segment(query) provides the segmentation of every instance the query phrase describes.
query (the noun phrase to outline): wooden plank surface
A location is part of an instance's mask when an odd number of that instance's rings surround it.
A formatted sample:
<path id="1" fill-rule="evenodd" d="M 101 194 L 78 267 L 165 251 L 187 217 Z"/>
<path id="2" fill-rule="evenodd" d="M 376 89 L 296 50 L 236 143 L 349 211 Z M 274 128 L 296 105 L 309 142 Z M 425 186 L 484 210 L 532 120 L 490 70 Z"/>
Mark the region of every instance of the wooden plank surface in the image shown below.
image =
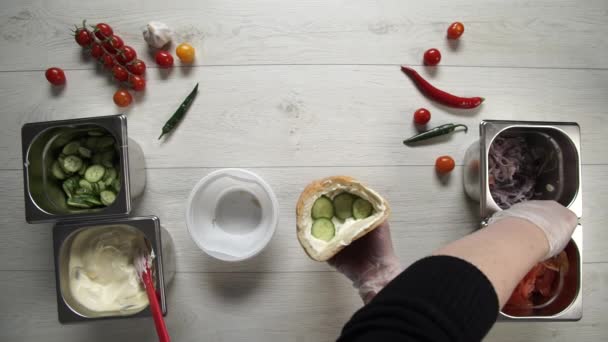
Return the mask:
<path id="1" fill-rule="evenodd" d="M 447 242 L 465 235 L 478 228 L 478 206 L 463 194 L 460 165 L 445 185 L 431 171 L 436 156 L 450 153 L 461 166 L 465 149 L 477 138 L 480 119 L 575 121 L 581 125 L 582 139 L 584 227 L 584 319 L 576 323 L 497 323 L 487 341 L 599 341 L 607 338 L 608 234 L 608 194 L 603 190 L 608 179 L 608 115 L 608 3 L 604 0 L 475 1 L 471 0 L 408 2 L 400 0 L 317 0 L 307 1 L 269 0 L 145 1 L 7 0 L 0 3 L 0 230 L 0 307 L 0 341 L 154 341 L 151 320 L 115 320 L 91 324 L 61 325 L 57 321 L 50 224 L 28 225 L 24 219 L 20 129 L 27 122 L 116 114 L 120 111 L 110 102 L 117 85 L 79 50 L 67 31 L 82 19 L 110 23 L 127 44 L 134 46 L 148 65 L 146 93 L 136 95 L 135 103 L 127 111 L 130 136 L 142 146 L 146 157 L 148 182 L 144 196 L 135 203 L 134 215 L 157 215 L 173 239 L 178 273 L 169 288 L 168 326 L 175 341 L 332 341 L 346 320 L 361 304 L 347 280 L 325 265 L 308 260 L 294 236 L 294 204 L 302 188 L 312 179 L 333 174 L 350 174 L 363 180 L 388 198 L 393 210 L 391 224 L 395 248 L 405 266 Z M 190 239 L 184 222 L 185 201 L 193 185 L 208 172 L 224 167 L 243 167 L 254 171 L 270 183 L 280 202 L 280 224 L 268 248 L 254 259 L 240 263 L 222 263 L 205 256 Z M 141 30 L 148 20 L 161 20 L 175 28 L 177 41 L 190 41 L 198 50 L 194 67 L 177 67 L 168 72 L 157 69 L 141 37 Z M 398 69 L 399 64 L 413 65 L 436 85 L 462 95 L 478 95 L 488 98 L 480 109 L 468 112 L 448 109 L 427 100 Z M 400 141 L 415 132 L 410 121 L 412 111 L 423 106 L 433 111 L 433 125 L 456 121 L 469 125 L 470 131 L 415 148 L 405 148 Z M 200 93 L 177 133 L 160 143 L 156 139 L 164 123 L 197 81 L 201 83 Z M 43 70 L 53 65 L 65 68 L 69 83 L 64 90 L 52 89 L 44 79 Z M 458 19 L 466 24 L 466 33 L 457 45 L 444 40 L 447 24 Z M 422 53 L 431 46 L 441 49 L 443 58 L 439 68 L 420 67 Z"/>
<path id="2" fill-rule="evenodd" d="M 280 272 L 258 273 L 221 273 L 177 273 L 168 294 L 170 302 L 166 321 L 174 341 L 291 341 L 322 342 L 335 340 L 342 326 L 361 304 L 359 299 L 347 280 L 336 272 Z M 0 286 L 3 290 L 0 303 L 5 308 L 19 308 L 18 312 L 7 310 L 0 311 L 0 325 L 4 341 L 135 341 L 155 341 L 153 326 L 151 319 L 116 320 L 84 324 L 60 325 L 56 318 L 54 275 L 48 271 L 0 271 Z M 604 290 L 608 282 L 608 264 L 586 264 L 583 272 L 585 313 L 583 319 L 576 323 L 498 323 L 488 337 L 486 341 L 601 341 L 608 333 L 608 319 L 604 312 L 608 299 L 608 292 Z"/>
<path id="3" fill-rule="evenodd" d="M 446 243 L 468 234 L 479 227 L 479 205 L 467 199 L 461 185 L 461 171 L 458 167 L 451 176 L 449 184 L 443 186 L 436 178 L 430 166 L 416 167 L 353 167 L 299 168 L 257 168 L 252 170 L 261 176 L 273 187 L 280 205 L 280 222 L 274 237 L 269 246 L 259 257 L 240 263 L 222 263 L 204 255 L 191 239 L 185 223 L 186 200 L 196 181 L 215 169 L 156 169 L 147 171 L 147 186 L 141 201 L 136 202 L 135 215 L 157 215 L 171 236 L 176 247 L 177 270 L 185 272 L 233 272 L 312 271 L 327 270 L 327 266 L 309 260 L 302 250 L 295 236 L 295 204 L 300 192 L 309 180 L 333 174 L 349 174 L 367 182 L 387 198 L 392 208 L 391 226 L 396 250 L 402 261 L 407 265 Z M 1 219 L 5 239 L 0 239 L 0 270 L 53 270 L 52 249 L 52 224 L 29 225 L 24 222 L 21 177 L 21 171 L 0 171 L 1 184 L 19 184 L 0 197 L 0 206 L 9 212 L 17 213 Z M 608 195 L 602 186 L 608 182 L 608 165 L 588 165 L 583 168 L 584 218 L 584 250 L 583 257 L 585 262 L 608 262 L 608 251 L 605 247 L 608 232 L 605 228 L 608 216 L 603 204 L 608 203 Z"/>
<path id="4" fill-rule="evenodd" d="M 67 30 L 87 18 L 90 23 L 107 22 L 152 65 L 141 37 L 141 30 L 149 20 L 161 20 L 175 29 L 178 42 L 191 40 L 199 49 L 197 64 L 208 65 L 281 64 L 421 64 L 422 54 L 428 48 L 439 47 L 443 54 L 442 65 L 499 66 L 569 68 L 608 68 L 608 37 L 607 2 L 603 0 L 481 1 L 461 0 L 444 1 L 360 0 L 324 0 L 302 1 L 269 0 L 247 1 L 232 0 L 210 1 L 149 1 L 143 2 L 114 0 L 98 1 L 64 0 L 59 3 L 42 0 L 4 0 L 0 14 L 0 70 L 44 70 L 46 65 L 57 65 L 67 68 L 91 68 L 81 63 L 77 48 Z M 451 45 L 444 39 L 448 25 L 457 19 L 466 23 L 465 33 L 458 45 Z"/>
<path id="5" fill-rule="evenodd" d="M 462 94 L 480 94 L 488 99 L 478 110 L 467 112 L 448 109 L 426 99 L 396 66 L 266 66 L 262 67 L 200 67 L 187 70 L 175 68 L 165 81 L 155 69 L 149 72 L 149 87 L 128 111 L 129 134 L 144 150 L 149 168 L 180 167 L 224 167 L 374 165 L 432 165 L 437 156 L 451 154 L 461 164 L 465 149 L 479 137 L 477 126 L 481 119 L 499 119 L 575 121 L 581 125 L 583 164 L 606 164 L 608 157 L 605 148 L 608 144 L 608 116 L 606 112 L 606 95 L 608 91 L 608 70 L 550 70 L 495 68 L 442 68 L 434 77 L 438 86 L 458 90 Z M 0 90 L 3 105 L 0 110 L 3 123 L 0 127 L 0 169 L 21 169 L 20 129 L 25 122 L 116 114 L 119 110 L 110 102 L 116 86 L 103 75 L 90 70 L 68 72 L 69 83 L 60 96 L 49 96 L 51 91 L 39 72 L 0 73 L 0 84 L 6 84 Z M 461 121 L 471 128 L 469 134 L 457 133 L 426 145 L 413 148 L 404 147 L 401 141 L 417 132 L 411 123 L 411 114 L 423 105 L 432 111 L 432 125 Z M 160 143 L 157 139 L 164 123 L 196 83 L 200 81 L 200 93 L 176 133 Z"/>

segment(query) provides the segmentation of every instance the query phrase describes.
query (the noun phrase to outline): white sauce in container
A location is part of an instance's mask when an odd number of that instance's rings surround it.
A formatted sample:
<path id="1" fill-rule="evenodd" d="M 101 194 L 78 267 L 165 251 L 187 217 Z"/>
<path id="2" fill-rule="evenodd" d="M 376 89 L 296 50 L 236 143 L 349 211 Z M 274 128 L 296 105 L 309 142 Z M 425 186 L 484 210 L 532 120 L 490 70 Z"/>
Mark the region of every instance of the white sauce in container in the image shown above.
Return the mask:
<path id="1" fill-rule="evenodd" d="M 116 225 L 115 227 L 102 227 L 82 230 L 75 236 L 69 251 L 69 289 L 73 298 L 83 306 L 92 311 L 100 313 L 108 312 L 114 315 L 118 312 L 125 315 L 137 313 L 148 306 L 148 298 L 145 290 L 140 282 L 132 260 L 140 250 L 148 250 L 143 236 L 140 232 Z"/>

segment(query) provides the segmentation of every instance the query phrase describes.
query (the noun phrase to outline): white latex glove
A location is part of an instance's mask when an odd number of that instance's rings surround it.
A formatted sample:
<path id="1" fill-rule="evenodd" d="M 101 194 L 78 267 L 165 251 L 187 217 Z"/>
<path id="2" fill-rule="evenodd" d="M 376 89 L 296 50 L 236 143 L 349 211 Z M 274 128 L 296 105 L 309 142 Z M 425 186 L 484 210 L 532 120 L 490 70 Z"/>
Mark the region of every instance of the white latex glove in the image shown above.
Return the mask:
<path id="1" fill-rule="evenodd" d="M 527 220 L 539 228 L 544 233 L 549 245 L 549 250 L 544 259 L 547 259 L 560 253 L 566 247 L 577 224 L 578 219 L 574 213 L 560 204 L 554 201 L 544 201 L 535 200 L 518 203 L 503 211 L 498 212 L 491 217 L 488 223 L 493 223 L 508 217 L 513 217 Z"/>
<path id="2" fill-rule="evenodd" d="M 386 221 L 382 225 L 346 247 L 327 262 L 352 281 L 354 287 L 358 290 L 361 297 L 366 304 L 382 289 L 403 270 L 397 256 L 395 255 L 391 238 L 388 224 Z"/>

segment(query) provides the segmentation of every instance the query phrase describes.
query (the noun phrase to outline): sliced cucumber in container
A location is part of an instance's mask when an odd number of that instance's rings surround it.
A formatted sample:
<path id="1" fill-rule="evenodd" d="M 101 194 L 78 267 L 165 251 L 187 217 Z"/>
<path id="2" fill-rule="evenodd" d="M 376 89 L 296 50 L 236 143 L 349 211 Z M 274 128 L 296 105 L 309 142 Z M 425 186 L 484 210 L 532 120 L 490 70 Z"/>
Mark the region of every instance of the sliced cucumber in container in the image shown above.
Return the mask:
<path id="1" fill-rule="evenodd" d="M 81 208 L 91 208 L 91 205 L 84 200 L 83 196 L 74 196 L 70 198 L 69 197 L 66 203 L 70 206 L 72 207 Z"/>
<path id="2" fill-rule="evenodd" d="M 102 150 L 111 146 L 114 145 L 115 140 L 113 137 L 109 136 L 104 136 L 99 138 L 96 144 L 96 149 L 98 150 Z"/>
<path id="3" fill-rule="evenodd" d="M 85 172 L 84 178 L 88 181 L 92 183 L 98 182 L 100 180 L 104 177 L 106 170 L 102 165 L 95 164 L 87 168 Z"/>
<path id="4" fill-rule="evenodd" d="M 110 205 L 116 200 L 116 194 L 111 191 L 106 190 L 100 192 L 100 199 L 103 205 L 109 206 Z"/>
<path id="5" fill-rule="evenodd" d="M 57 160 L 55 161 L 54 161 L 51 167 L 51 172 L 53 176 L 54 177 L 59 180 L 64 180 L 66 177 L 66 175 L 63 170 L 60 166 L 59 163 L 61 163 Z"/>
<path id="6" fill-rule="evenodd" d="M 78 150 L 80 146 L 80 142 L 78 141 L 72 141 L 63 147 L 62 152 L 64 154 L 69 156 L 70 155 L 74 155 L 78 153 Z"/>
<path id="7" fill-rule="evenodd" d="M 68 155 L 63 161 L 63 169 L 67 171 L 67 172 L 74 173 L 79 171 L 83 164 L 83 163 L 82 159 L 77 156 L 73 155 Z"/>
<path id="8" fill-rule="evenodd" d="M 86 135 L 66 137 L 61 144 L 54 144 L 54 151 L 58 152 L 57 159 L 51 163 L 50 170 L 51 176 L 61 182 L 61 186 L 66 195 L 66 203 L 69 207 L 84 209 L 111 205 L 116 199 L 116 194 L 120 192 L 121 186 L 118 169 L 120 163 L 116 161 L 116 143 L 115 138 L 100 130 L 90 130 Z"/>
<path id="9" fill-rule="evenodd" d="M 81 156 L 85 158 L 91 158 L 92 154 L 91 150 L 85 147 L 82 147 L 82 146 L 78 148 L 78 152 L 80 155 Z"/>

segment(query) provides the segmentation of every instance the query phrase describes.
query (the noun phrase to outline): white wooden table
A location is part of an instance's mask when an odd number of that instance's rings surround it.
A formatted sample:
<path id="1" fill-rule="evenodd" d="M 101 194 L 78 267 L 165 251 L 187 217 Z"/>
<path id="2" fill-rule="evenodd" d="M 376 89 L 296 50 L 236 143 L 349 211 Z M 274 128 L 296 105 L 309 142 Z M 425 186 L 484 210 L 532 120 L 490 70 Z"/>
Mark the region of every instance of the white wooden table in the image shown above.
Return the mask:
<path id="1" fill-rule="evenodd" d="M 301 189 L 314 178 L 343 173 L 361 178 L 387 197 L 395 210 L 391 220 L 395 247 L 406 265 L 478 227 L 477 204 L 468 201 L 463 193 L 460 166 L 445 185 L 435 177 L 432 164 L 438 155 L 451 154 L 461 166 L 464 151 L 476 138 L 480 119 L 511 119 L 577 121 L 582 128 L 584 207 L 584 319 L 575 323 L 498 323 L 490 334 L 487 341 L 596 341 L 608 339 L 608 192 L 608 2 L 604 0 L 483 1 L 321 0 L 82 1 L 4 0 L 0 5 L 0 273 L 0 341 L 155 341 L 150 319 L 109 321 L 61 326 L 57 319 L 50 224 L 27 225 L 24 216 L 20 129 L 26 122 L 115 114 L 119 111 L 110 100 L 116 86 L 85 57 L 69 35 L 69 29 L 86 18 L 90 23 L 107 22 L 130 45 L 134 46 L 148 65 L 148 88 L 127 111 L 130 136 L 141 144 L 146 155 L 148 181 L 143 199 L 136 204 L 135 215 L 158 215 L 176 244 L 177 274 L 168 294 L 169 312 L 167 323 L 174 341 L 331 341 L 361 302 L 348 282 L 326 265 L 309 261 L 295 238 L 294 205 Z M 227 167 L 244 167 L 257 173 L 272 185 L 280 202 L 280 224 L 270 246 L 254 260 L 232 264 L 221 263 L 204 255 L 190 239 L 184 222 L 185 200 L 194 184 L 211 170 Z M 176 30 L 176 42 L 189 41 L 198 49 L 194 68 L 174 68 L 168 75 L 157 70 L 141 38 L 141 28 L 150 20 L 164 21 Z M 439 86 L 457 93 L 487 97 L 481 109 L 470 113 L 449 110 L 427 100 L 398 69 L 399 64 L 413 65 Z M 414 132 L 410 119 L 414 109 L 425 106 L 433 112 L 432 123 L 462 122 L 472 127 L 468 134 L 457 133 L 442 143 L 407 149 L 400 141 Z M 163 143 L 156 140 L 164 123 L 196 82 L 200 82 L 200 93 L 181 126 Z M 43 77 L 45 68 L 56 65 L 66 70 L 69 85 L 56 94 Z M 422 53 L 433 46 L 443 51 L 441 66 L 433 73 L 420 67 Z M 444 35 L 449 22 L 464 21 L 467 30 L 457 46 L 448 45 Z"/>

